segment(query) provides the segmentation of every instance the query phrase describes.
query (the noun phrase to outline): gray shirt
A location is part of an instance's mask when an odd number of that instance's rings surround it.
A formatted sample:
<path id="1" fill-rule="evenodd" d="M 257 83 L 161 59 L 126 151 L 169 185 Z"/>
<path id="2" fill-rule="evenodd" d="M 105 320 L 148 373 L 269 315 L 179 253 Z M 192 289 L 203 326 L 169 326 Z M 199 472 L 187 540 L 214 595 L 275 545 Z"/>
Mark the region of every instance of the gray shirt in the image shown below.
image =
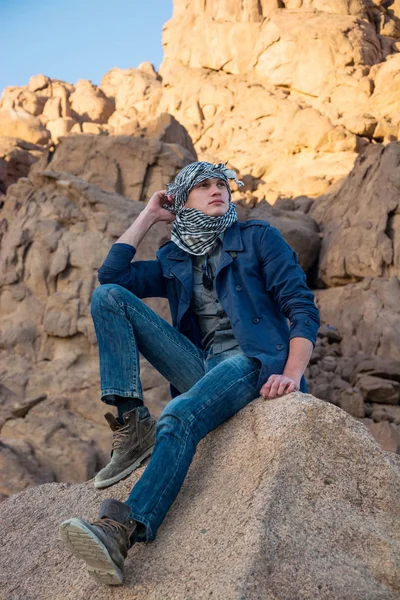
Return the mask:
<path id="1" fill-rule="evenodd" d="M 212 354 L 217 354 L 235 348 L 239 349 L 239 345 L 235 337 L 228 317 L 219 301 L 216 289 L 215 278 L 222 250 L 222 236 L 217 241 L 216 245 L 209 255 L 208 263 L 213 275 L 213 286 L 212 290 L 207 290 L 203 284 L 203 268 L 204 260 L 206 255 L 198 256 L 192 256 L 194 285 L 191 306 L 196 314 L 202 337 L 202 347 L 204 351 L 208 351 Z"/>

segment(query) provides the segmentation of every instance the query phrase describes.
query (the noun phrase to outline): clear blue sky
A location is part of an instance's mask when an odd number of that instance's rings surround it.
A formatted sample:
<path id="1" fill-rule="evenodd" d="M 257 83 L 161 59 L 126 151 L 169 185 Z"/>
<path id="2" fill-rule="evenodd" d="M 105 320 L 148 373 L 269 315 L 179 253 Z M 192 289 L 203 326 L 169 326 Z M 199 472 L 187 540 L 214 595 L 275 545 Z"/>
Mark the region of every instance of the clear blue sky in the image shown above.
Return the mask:
<path id="1" fill-rule="evenodd" d="M 69 0 L 65 2 L 58 0 L 0 0 L 0 92 L 8 85 L 26 85 L 32 75 L 43 73 L 50 77 L 74 83 L 79 79 L 89 79 L 97 85 L 105 73 L 113 67 L 127 68 L 136 67 L 143 61 L 150 61 L 158 68 L 162 60 L 161 34 L 163 25 L 172 15 L 172 0 Z"/>

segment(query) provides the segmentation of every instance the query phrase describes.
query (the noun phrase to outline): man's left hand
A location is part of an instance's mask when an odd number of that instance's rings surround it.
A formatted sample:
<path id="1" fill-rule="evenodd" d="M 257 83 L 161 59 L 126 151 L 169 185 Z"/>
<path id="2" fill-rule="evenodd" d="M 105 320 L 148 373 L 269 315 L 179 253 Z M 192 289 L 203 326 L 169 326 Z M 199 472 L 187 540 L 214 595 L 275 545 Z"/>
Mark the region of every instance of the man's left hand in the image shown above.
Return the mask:
<path id="1" fill-rule="evenodd" d="M 260 395 L 265 399 L 271 399 L 285 395 L 295 391 L 298 391 L 300 386 L 300 382 L 294 379 L 287 376 L 281 375 L 271 375 L 267 381 L 262 387 L 260 391 Z"/>

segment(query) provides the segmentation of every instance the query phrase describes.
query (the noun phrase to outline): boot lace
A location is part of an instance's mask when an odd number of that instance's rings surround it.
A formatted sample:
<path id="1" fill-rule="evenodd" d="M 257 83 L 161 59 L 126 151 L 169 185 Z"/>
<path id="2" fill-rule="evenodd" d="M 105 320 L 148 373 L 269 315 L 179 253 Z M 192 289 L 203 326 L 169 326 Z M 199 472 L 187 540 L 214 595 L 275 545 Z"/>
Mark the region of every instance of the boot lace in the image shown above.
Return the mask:
<path id="1" fill-rule="evenodd" d="M 113 433 L 112 447 L 112 451 L 113 450 L 120 448 L 127 438 L 129 433 L 129 424 L 127 424 L 119 429 Z"/>
<path id="2" fill-rule="evenodd" d="M 114 533 L 123 534 L 127 534 L 128 532 L 127 526 L 112 519 L 104 517 L 93 522 L 92 525 L 99 527 L 107 533 L 116 534 Z"/>

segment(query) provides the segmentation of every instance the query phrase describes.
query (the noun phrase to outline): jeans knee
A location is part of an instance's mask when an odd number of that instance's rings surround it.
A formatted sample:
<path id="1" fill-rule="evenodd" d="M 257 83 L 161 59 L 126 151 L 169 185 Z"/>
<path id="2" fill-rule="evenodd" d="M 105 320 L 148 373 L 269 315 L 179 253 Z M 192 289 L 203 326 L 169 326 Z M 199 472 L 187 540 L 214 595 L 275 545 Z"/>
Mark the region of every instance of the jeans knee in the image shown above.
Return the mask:
<path id="1" fill-rule="evenodd" d="M 104 309 L 104 306 L 110 305 L 114 305 L 118 298 L 128 292 L 132 297 L 133 295 L 120 285 L 116 284 L 103 284 L 96 288 L 92 294 L 90 310 L 92 316 L 100 309 Z"/>
<path id="2" fill-rule="evenodd" d="M 156 430 L 156 436 L 171 435 L 177 438 L 182 439 L 186 436 L 189 429 L 188 421 L 183 414 L 181 414 L 176 410 L 168 410 L 164 409 L 163 413 L 161 415 L 158 420 Z"/>

